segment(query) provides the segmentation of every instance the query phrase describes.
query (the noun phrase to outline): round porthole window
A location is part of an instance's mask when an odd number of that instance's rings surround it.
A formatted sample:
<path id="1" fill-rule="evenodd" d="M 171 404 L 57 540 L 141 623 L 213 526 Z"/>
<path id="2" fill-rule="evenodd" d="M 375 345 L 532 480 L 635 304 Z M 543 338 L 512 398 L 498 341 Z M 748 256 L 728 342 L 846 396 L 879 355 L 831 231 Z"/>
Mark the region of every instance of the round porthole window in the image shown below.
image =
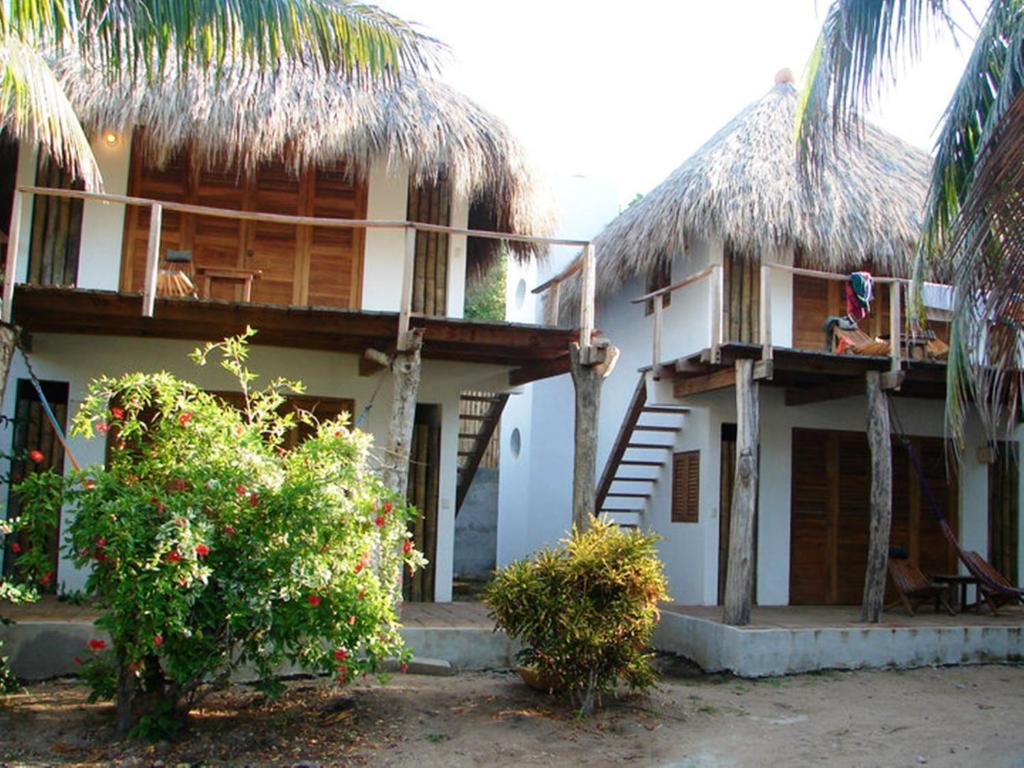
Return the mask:
<path id="1" fill-rule="evenodd" d="M 510 450 L 513 458 L 518 458 L 521 451 L 521 434 L 519 428 L 514 428 L 510 437 Z"/>
<path id="2" fill-rule="evenodd" d="M 518 282 L 515 293 L 515 304 L 517 309 L 521 309 L 525 301 L 527 288 L 525 279 L 521 278 Z"/>

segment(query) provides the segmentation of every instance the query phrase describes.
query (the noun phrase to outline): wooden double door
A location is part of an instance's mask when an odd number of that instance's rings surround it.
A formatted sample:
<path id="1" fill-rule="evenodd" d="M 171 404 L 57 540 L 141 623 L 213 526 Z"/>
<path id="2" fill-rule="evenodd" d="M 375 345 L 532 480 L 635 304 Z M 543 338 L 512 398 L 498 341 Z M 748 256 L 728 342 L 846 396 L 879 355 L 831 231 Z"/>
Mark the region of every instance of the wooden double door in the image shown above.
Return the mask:
<path id="1" fill-rule="evenodd" d="M 861 604 L 867 560 L 869 530 L 870 456 L 866 435 L 858 432 L 793 429 L 792 441 L 790 572 L 790 604 Z M 911 560 L 927 573 L 956 572 L 956 556 L 934 518 L 926 494 L 903 446 L 893 441 L 893 485 L 891 545 L 905 550 Z M 911 439 L 925 475 L 924 480 L 953 530 L 958 528 L 958 491 L 955 477 L 947 477 L 945 448 L 942 439 L 917 437 Z"/>

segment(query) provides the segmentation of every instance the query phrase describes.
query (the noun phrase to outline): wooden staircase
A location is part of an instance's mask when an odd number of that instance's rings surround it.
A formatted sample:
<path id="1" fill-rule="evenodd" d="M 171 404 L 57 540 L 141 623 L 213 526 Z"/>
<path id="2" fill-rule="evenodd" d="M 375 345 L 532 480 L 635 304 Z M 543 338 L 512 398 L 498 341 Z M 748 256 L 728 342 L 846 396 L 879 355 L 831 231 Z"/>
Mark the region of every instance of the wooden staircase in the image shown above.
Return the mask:
<path id="1" fill-rule="evenodd" d="M 681 422 L 673 424 L 639 422 L 645 413 L 659 416 L 684 416 L 690 410 L 682 405 L 647 405 L 646 372 L 642 372 L 596 490 L 595 506 L 597 513 L 620 514 L 627 513 L 642 514 L 647 500 L 651 497 L 651 487 L 658 482 L 674 448 L 674 436 L 684 428 Z M 654 474 L 637 475 L 622 468 L 635 468 L 654 469 Z M 669 442 L 653 439 L 652 435 L 667 434 L 673 436 Z"/>
<path id="2" fill-rule="evenodd" d="M 502 412 L 509 397 L 509 393 L 485 393 L 476 392 L 462 394 L 460 398 L 460 421 L 456 505 L 457 516 L 500 420 Z"/>

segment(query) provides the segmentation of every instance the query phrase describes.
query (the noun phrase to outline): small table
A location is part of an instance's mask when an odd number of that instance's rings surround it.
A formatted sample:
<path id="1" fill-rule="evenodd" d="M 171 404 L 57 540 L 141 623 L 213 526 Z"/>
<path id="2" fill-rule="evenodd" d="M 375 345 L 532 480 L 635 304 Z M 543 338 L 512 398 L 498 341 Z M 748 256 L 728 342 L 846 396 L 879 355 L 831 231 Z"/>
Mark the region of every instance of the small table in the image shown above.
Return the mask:
<path id="1" fill-rule="evenodd" d="M 221 267 L 201 267 L 196 270 L 198 276 L 203 279 L 203 294 L 205 298 L 211 298 L 212 280 L 225 280 L 242 285 L 243 302 L 251 302 L 253 281 L 263 275 L 261 270 Z"/>
<path id="2" fill-rule="evenodd" d="M 970 585 L 977 585 L 979 580 L 975 577 L 970 575 L 950 574 L 937 574 L 932 576 L 933 581 L 948 585 L 954 606 L 958 612 L 962 612 L 970 607 L 967 603 L 967 587 Z M 977 606 L 976 602 L 973 606 Z"/>

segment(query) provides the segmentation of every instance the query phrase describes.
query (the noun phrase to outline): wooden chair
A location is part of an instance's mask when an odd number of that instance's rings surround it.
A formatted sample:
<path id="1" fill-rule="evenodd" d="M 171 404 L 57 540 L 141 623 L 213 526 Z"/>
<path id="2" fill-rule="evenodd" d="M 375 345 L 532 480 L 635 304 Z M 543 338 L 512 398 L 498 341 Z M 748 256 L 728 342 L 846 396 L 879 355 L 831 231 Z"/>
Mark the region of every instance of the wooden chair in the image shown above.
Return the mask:
<path id="1" fill-rule="evenodd" d="M 915 609 L 924 603 L 933 601 L 937 613 L 941 605 L 951 615 L 956 615 L 947 598 L 947 586 L 932 581 L 915 565 L 908 560 L 890 557 L 888 561 L 888 573 L 900 599 L 894 605 L 902 602 L 911 616 L 915 616 Z"/>
<path id="2" fill-rule="evenodd" d="M 191 251 L 168 249 L 165 254 L 158 273 L 157 292 L 160 296 L 197 297 L 197 292 L 193 281 L 194 271 Z"/>
<path id="3" fill-rule="evenodd" d="M 1023 600 L 1020 596 L 1001 591 L 990 586 L 994 584 L 1009 590 L 1017 589 L 1008 580 L 975 551 L 965 551 L 963 555 L 964 563 L 978 580 L 977 588 L 978 592 L 978 605 L 984 604 L 988 606 L 994 616 L 998 615 L 998 609 L 1003 606 L 1015 604 Z"/>

